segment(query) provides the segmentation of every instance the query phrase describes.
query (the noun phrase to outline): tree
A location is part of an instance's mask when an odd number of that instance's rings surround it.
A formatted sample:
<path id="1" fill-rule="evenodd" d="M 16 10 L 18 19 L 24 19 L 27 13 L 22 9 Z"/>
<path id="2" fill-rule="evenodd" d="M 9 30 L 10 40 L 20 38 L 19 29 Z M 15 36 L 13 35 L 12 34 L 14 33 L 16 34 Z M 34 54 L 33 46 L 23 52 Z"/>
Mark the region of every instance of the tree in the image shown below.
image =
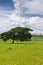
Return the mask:
<path id="1" fill-rule="evenodd" d="M 15 28 L 14 28 L 10 30 L 7 32 L 2 33 L 1 36 L 1 40 L 2 38 L 5 42 L 6 41 L 10 39 L 14 40 L 12 42 L 13 44 L 15 39 L 16 40 L 25 41 L 31 40 L 32 35 L 31 34 L 29 31 L 34 31 L 32 29 L 23 27 L 17 27 Z"/>

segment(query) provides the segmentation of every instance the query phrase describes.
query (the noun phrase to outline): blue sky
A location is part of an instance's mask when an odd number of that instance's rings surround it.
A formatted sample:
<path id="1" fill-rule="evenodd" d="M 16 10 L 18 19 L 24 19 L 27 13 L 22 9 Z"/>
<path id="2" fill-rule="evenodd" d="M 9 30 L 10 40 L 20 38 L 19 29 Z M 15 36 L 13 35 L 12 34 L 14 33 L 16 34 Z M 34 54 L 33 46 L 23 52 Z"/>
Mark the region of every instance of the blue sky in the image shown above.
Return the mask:
<path id="1" fill-rule="evenodd" d="M 42 33 L 43 35 L 43 0 L 0 0 L 0 33 L 5 32 L 3 31 L 7 31 L 12 28 L 18 26 L 29 27 L 33 29 L 34 30 L 33 33 Z"/>
<path id="2" fill-rule="evenodd" d="M 0 0 L 0 8 L 2 9 L 9 10 L 13 10 L 14 8 L 14 6 L 12 5 L 14 5 L 12 0 Z"/>

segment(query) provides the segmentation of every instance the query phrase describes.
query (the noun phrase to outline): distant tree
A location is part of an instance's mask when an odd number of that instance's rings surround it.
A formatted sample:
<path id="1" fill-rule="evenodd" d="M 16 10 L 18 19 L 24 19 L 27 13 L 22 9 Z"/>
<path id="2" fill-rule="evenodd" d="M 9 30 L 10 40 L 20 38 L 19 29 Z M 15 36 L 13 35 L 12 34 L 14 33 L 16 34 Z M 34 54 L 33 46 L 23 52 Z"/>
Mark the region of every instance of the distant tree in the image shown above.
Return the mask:
<path id="1" fill-rule="evenodd" d="M 1 40 L 2 38 L 5 42 L 6 41 L 10 39 L 14 40 L 12 42 L 13 44 L 15 39 L 16 40 L 25 41 L 31 40 L 32 35 L 31 34 L 29 31 L 34 31 L 32 29 L 28 28 L 21 27 L 17 27 L 15 28 L 14 28 L 7 32 L 2 33 L 1 36 Z"/>

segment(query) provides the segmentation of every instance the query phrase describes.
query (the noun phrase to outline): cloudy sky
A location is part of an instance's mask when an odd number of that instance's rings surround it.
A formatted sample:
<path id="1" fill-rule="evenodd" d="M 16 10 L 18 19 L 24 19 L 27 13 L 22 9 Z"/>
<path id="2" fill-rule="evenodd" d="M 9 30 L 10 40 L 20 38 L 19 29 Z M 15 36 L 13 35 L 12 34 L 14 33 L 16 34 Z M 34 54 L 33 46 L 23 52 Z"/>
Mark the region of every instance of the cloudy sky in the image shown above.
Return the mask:
<path id="1" fill-rule="evenodd" d="M 34 30 L 33 33 L 42 33 L 43 35 L 43 0 L 0 0 L 0 33 L 5 32 L 3 31 L 7 31 L 12 28 L 15 27 L 19 26 L 32 28 Z"/>

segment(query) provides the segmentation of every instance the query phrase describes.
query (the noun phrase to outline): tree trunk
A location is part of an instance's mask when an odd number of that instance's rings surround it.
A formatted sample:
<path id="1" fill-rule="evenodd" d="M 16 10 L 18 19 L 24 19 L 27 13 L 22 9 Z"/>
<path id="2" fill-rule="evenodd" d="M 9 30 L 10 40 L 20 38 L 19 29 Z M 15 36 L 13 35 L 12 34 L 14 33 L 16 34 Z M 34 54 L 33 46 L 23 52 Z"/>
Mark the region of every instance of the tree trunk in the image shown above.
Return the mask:
<path id="1" fill-rule="evenodd" d="M 13 39 L 12 44 L 14 44 L 14 40 Z"/>

